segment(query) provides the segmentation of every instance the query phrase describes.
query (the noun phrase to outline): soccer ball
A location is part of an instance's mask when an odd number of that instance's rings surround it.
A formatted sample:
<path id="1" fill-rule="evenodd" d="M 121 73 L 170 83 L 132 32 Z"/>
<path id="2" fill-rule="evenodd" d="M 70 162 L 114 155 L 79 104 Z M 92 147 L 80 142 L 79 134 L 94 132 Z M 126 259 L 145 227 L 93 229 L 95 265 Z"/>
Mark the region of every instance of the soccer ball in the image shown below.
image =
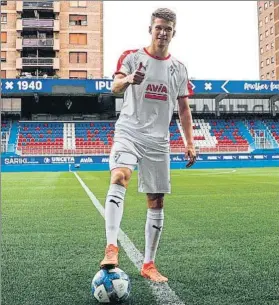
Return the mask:
<path id="1" fill-rule="evenodd" d="M 96 273 L 92 281 L 91 286 L 91 291 L 93 296 L 101 303 L 120 303 L 124 302 L 128 300 L 130 294 L 131 286 L 130 281 L 128 275 L 124 271 L 119 268 L 115 268 L 113 269 L 102 269 Z"/>

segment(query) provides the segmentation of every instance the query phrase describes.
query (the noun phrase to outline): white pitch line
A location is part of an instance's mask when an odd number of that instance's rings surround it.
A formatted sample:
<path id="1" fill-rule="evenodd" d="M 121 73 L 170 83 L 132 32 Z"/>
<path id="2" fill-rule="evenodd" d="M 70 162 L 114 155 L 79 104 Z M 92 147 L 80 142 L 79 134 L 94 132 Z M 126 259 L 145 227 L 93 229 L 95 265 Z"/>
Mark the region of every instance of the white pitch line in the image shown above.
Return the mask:
<path id="1" fill-rule="evenodd" d="M 156 283 L 149 281 L 147 281 L 158 304 L 171 305 L 186 305 L 183 302 L 169 286 L 167 283 Z M 129 238 L 120 228 L 119 235 L 118 240 L 119 240 L 124 250 L 129 258 L 133 263 L 139 272 L 140 270 L 144 259 L 142 255 Z M 83 181 L 76 172 L 73 172 L 95 207 L 99 212 L 104 219 L 104 209 L 97 198 L 95 196 Z"/>
<path id="2" fill-rule="evenodd" d="M 236 172 L 236 168 L 235 170 L 226 171 L 218 172 L 213 172 L 203 173 L 195 172 L 190 174 L 189 177 L 194 176 L 202 176 L 215 175 L 230 174 Z M 179 173 L 177 174 L 171 174 L 171 177 L 179 177 L 183 176 L 183 174 L 179 174 Z M 215 170 L 217 169 L 213 169 L 211 170 Z M 221 170 L 220 168 L 219 170 Z"/>

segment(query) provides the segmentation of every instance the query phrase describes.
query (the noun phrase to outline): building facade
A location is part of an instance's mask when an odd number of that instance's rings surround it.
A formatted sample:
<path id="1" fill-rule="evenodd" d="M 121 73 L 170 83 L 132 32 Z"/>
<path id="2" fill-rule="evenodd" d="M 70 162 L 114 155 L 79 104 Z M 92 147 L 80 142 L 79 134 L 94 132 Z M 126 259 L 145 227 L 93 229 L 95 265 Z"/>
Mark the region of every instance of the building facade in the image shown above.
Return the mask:
<path id="1" fill-rule="evenodd" d="M 45 0 L 38 1 L 30 0 L 20 0 L 12 1 L 1 1 L 1 78 L 35 78 L 39 77 L 48 78 L 103 78 L 103 5 L 102 1 L 67 1 Z"/>
<path id="2" fill-rule="evenodd" d="M 260 79 L 265 80 L 279 80 L 279 1 L 257 1 L 258 17 L 258 24 L 259 46 L 259 67 Z"/>

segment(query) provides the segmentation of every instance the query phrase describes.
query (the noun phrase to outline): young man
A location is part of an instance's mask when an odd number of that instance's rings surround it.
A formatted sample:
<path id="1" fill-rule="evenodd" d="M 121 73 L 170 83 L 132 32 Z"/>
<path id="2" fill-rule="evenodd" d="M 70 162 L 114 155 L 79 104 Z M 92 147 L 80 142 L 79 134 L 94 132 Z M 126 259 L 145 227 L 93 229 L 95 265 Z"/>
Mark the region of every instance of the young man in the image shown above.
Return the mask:
<path id="1" fill-rule="evenodd" d="M 137 50 L 125 51 L 119 59 L 112 87 L 112 92 L 117 94 L 124 93 L 124 101 L 120 116 L 115 126 L 114 143 L 111 152 L 109 161 L 111 173 L 111 180 L 105 204 L 105 215 L 107 246 L 105 250 L 105 256 L 101 264 L 101 268 L 111 268 L 118 265 L 118 252 L 117 239 L 123 212 L 125 194 L 132 172 L 138 164 L 138 191 L 146 193 L 148 209 L 145 230 L 145 257 L 141 272 L 142 276 L 156 282 L 167 282 L 167 278 L 159 273 L 154 263 L 157 249 L 163 226 L 164 216 L 163 204 L 164 194 L 170 193 L 170 185 L 169 126 L 177 100 L 178 102 L 180 119 L 187 142 L 185 154 L 189 161 L 187 167 L 192 166 L 196 160 L 196 152 L 193 144 L 192 127 L 192 117 L 187 98 L 188 94 L 188 79 L 186 67 L 168 53 L 169 44 L 175 34 L 176 16 L 170 9 L 157 9 L 152 15 L 151 22 L 149 29 L 152 39 L 150 46 Z"/>

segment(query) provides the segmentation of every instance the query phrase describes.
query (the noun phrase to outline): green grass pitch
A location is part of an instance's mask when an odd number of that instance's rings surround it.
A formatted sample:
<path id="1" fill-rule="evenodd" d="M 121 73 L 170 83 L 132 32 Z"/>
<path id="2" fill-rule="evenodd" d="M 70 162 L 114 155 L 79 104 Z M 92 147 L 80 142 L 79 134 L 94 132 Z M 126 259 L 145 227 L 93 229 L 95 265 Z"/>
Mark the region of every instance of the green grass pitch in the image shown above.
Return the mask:
<path id="1" fill-rule="evenodd" d="M 172 170 L 172 194 L 165 197 L 165 224 L 156 261 L 160 271 L 169 277 L 169 286 L 186 305 L 279 305 L 279 168 L 261 169 L 181 170 Z M 105 242 L 104 221 L 81 186 L 73 173 L 3 173 L 2 178 L 2 293 L 2 305 L 84 305 L 97 304 L 90 294 L 90 283 L 99 266 L 99 262 L 103 257 Z M 144 249 L 144 229 L 146 214 L 145 195 L 137 193 L 137 175 L 135 171 L 127 193 L 122 228 L 142 254 Z M 120 267 L 129 274 L 132 286 L 130 304 L 143 305 L 157 304 L 147 280 L 140 277 L 137 270 L 121 248 L 120 251 Z M 78 172 L 81 178 L 103 205 L 109 183 L 109 172 Z"/>

